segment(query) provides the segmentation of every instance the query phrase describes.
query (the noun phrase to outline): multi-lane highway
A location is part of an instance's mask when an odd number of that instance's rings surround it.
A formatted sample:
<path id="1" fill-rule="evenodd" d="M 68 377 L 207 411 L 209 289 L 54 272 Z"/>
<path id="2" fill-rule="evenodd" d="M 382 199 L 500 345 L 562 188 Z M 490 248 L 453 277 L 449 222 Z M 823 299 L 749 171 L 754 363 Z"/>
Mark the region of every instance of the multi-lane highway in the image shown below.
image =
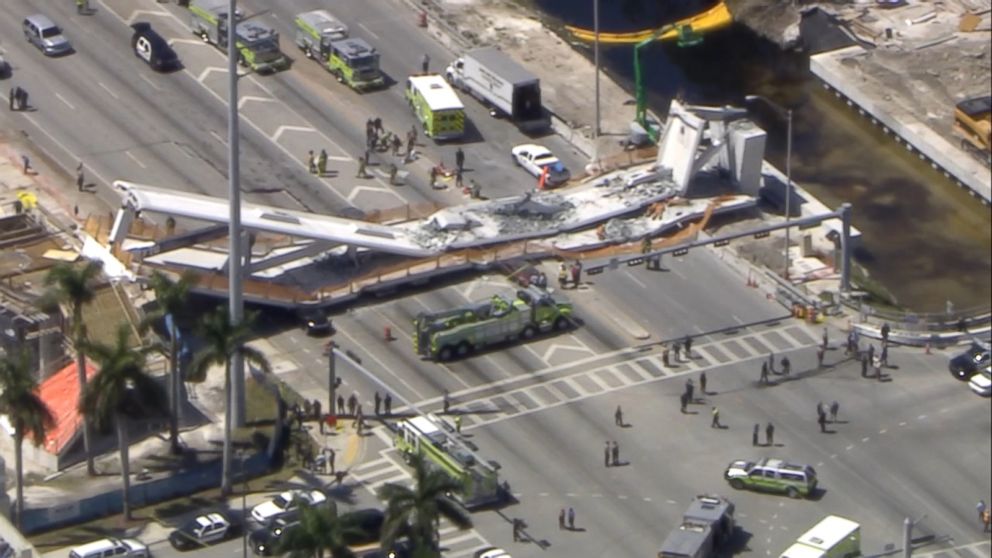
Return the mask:
<path id="1" fill-rule="evenodd" d="M 683 258 L 667 258 L 664 272 L 624 269 L 586 278 L 581 288 L 566 291 L 580 323 L 573 331 L 442 365 L 421 359 L 412 351 L 411 320 L 419 311 L 447 309 L 513 288 L 502 276 L 460 277 L 360 305 L 334 316 L 337 343 L 356 356 L 377 381 L 344 362 L 338 368 L 346 393 L 355 393 L 369 410 L 383 382 L 396 399 L 435 412 L 447 391 L 467 434 L 485 457 L 499 462 L 518 502 L 495 512 L 476 513 L 476 529 L 463 533 L 444 528 L 447 556 L 466 556 L 489 542 L 509 547 L 515 556 L 623 557 L 652 555 L 693 494 L 716 491 L 734 499 L 749 551 L 772 556 L 825 514 L 838 513 L 863 523 L 866 555 L 900 546 L 901 519 L 928 514 L 922 525 L 928 532 L 953 537 L 954 553 L 990 555 L 974 520 L 974 502 L 989 495 L 989 406 L 945 374 L 941 357 L 894 351 L 890 382 L 865 381 L 837 349 L 827 353 L 828 370 L 810 373 L 820 331 L 783 317 L 787 311 L 752 287 L 714 251 L 698 250 Z M 117 204 L 109 181 L 122 179 L 219 196 L 226 193 L 226 73 L 223 54 L 191 35 L 185 9 L 152 0 L 93 0 L 94 14 L 77 16 L 71 2 L 7 0 L 0 23 L 0 38 L 15 75 L 6 83 L 27 88 L 34 111 L 3 116 L 67 170 L 82 161 L 104 200 Z M 296 60 L 291 70 L 271 76 L 248 75 L 240 79 L 242 186 L 248 201 L 333 213 L 349 205 L 370 210 L 426 201 L 460 203 L 462 193 L 429 188 L 426 171 L 433 162 L 453 163 L 455 146 L 421 141 L 422 159 L 406 167 L 412 174 L 407 186 L 389 187 L 380 168 L 373 167 L 373 179 L 355 179 L 366 119 L 379 116 L 387 129 L 403 134 L 415 122 L 402 95 L 402 83 L 428 53 L 436 70 L 454 57 L 415 26 L 412 15 L 399 0 L 336 3 L 334 10 L 358 35 L 378 47 L 391 87 L 359 96 L 292 48 L 294 13 L 325 6 L 316 0 L 287 3 L 241 2 L 241 6 L 279 29 L 284 50 Z M 535 181 L 509 163 L 509 147 L 527 139 L 506 122 L 491 119 L 480 104 L 465 100 L 472 125 L 464 147 L 471 174 L 490 196 L 529 191 Z M 773 455 L 815 466 L 825 491 L 809 502 L 730 490 L 720 476 L 731 458 Z M 326 362 L 319 341 L 292 328 L 259 343 L 272 356 L 278 376 L 309 398 L 326 397 Z M 374 503 L 370 491 L 385 482 L 408 479 L 383 427 L 376 428 L 351 473 L 360 502 Z M 131 53 L 129 23 L 146 20 L 173 42 L 185 69 L 171 74 L 155 74 Z M 47 59 L 20 38 L 20 20 L 35 12 L 44 12 L 63 26 L 78 52 L 63 58 Z M 757 385 L 760 362 L 771 352 L 791 357 L 796 375 L 769 388 Z M 657 342 L 695 336 L 694 358 L 665 369 Z M 710 392 L 685 415 L 677 402 L 686 378 L 708 373 Z M 821 435 L 815 422 L 816 402 L 840 401 L 842 421 Z M 307 172 L 305 156 L 309 149 L 329 151 L 331 173 L 318 179 Z M 777 446 L 754 448 L 749 441 L 752 424 L 775 423 Z M 618 440 L 626 466 L 606 469 L 601 462 L 606 440 Z M 555 520 L 561 507 L 575 507 L 579 531 L 559 531 Z M 541 139 L 576 170 L 579 156 L 559 138 Z M 509 517 L 525 518 L 532 542 L 511 542 Z M 239 541 L 197 552 L 219 558 L 241 552 Z M 726 429 L 709 429 L 711 406 L 718 406 Z M 623 405 L 629 428 L 612 426 L 616 405 Z M 173 555 L 164 543 L 155 544 L 155 556 Z M 395 340 L 382 339 L 388 325 Z"/>

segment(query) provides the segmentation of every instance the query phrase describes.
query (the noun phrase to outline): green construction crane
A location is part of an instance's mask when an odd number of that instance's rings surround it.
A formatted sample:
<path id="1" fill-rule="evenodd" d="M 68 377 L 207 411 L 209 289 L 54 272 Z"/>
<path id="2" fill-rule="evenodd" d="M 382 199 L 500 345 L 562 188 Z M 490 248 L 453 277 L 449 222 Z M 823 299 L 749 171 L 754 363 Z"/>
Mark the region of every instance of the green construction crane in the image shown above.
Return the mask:
<path id="1" fill-rule="evenodd" d="M 692 26 L 688 24 L 679 25 L 669 24 L 658 29 L 648 38 L 637 44 L 634 49 L 635 88 L 636 98 L 636 111 L 635 120 L 647 133 L 652 143 L 656 143 L 660 132 L 657 126 L 649 126 L 646 115 L 646 93 L 639 53 L 642 48 L 655 41 L 664 34 L 674 28 L 677 29 L 678 35 L 677 43 L 679 47 L 690 47 L 700 44 L 703 40 L 702 35 L 693 31 Z"/>

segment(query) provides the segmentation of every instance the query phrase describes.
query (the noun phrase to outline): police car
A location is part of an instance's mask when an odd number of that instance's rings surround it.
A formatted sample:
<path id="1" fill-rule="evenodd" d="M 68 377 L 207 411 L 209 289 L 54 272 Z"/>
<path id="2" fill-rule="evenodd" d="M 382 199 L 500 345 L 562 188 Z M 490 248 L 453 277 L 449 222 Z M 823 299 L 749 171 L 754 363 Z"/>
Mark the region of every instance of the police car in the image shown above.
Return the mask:
<path id="1" fill-rule="evenodd" d="M 178 56 L 166 40 L 152 29 L 151 25 L 146 22 L 137 22 L 131 25 L 134 30 L 131 41 L 132 48 L 136 56 L 147 63 L 153 70 L 161 72 L 180 69 L 180 62 Z"/>
<path id="2" fill-rule="evenodd" d="M 216 512 L 198 516 L 170 534 L 169 539 L 170 544 L 175 548 L 182 551 L 200 548 L 226 540 L 235 534 L 235 530 L 231 523 L 221 514 Z"/>

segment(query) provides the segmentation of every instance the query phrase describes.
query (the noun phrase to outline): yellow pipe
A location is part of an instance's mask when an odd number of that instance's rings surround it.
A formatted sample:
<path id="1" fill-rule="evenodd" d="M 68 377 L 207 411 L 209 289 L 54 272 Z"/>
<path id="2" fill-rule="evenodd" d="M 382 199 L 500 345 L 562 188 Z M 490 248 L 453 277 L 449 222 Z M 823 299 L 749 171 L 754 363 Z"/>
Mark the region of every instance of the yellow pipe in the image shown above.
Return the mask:
<path id="1" fill-rule="evenodd" d="M 728 25 L 733 21 L 729 9 L 722 0 L 719 4 L 705 11 L 675 22 L 670 30 L 660 35 L 656 40 L 670 40 L 678 38 L 678 28 L 686 25 L 691 26 L 692 31 L 698 33 L 717 30 Z M 655 29 L 647 29 L 642 31 L 618 33 L 600 33 L 599 42 L 609 44 L 634 44 L 650 38 L 656 31 Z M 594 30 L 583 29 L 570 26 L 565 27 L 576 39 L 593 43 L 596 39 Z"/>

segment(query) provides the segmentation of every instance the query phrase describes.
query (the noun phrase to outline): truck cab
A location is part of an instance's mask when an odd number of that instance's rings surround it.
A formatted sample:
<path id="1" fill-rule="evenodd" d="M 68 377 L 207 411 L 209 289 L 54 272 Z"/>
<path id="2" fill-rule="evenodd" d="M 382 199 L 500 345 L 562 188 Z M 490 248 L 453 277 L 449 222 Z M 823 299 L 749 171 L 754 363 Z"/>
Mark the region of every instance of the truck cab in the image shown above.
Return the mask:
<path id="1" fill-rule="evenodd" d="M 707 558 L 716 555 L 720 548 L 728 543 L 735 529 L 734 514 L 734 504 L 721 496 L 713 495 L 698 495 L 690 504 L 683 516 L 681 524 L 671 532 L 662 544 L 657 554 L 658 558 Z"/>
<path id="2" fill-rule="evenodd" d="M 360 91 L 382 86 L 384 81 L 379 64 L 380 56 L 376 49 L 361 39 L 352 37 L 331 42 L 330 47 L 330 53 L 327 59 L 327 68 L 336 77 L 338 81 Z"/>

